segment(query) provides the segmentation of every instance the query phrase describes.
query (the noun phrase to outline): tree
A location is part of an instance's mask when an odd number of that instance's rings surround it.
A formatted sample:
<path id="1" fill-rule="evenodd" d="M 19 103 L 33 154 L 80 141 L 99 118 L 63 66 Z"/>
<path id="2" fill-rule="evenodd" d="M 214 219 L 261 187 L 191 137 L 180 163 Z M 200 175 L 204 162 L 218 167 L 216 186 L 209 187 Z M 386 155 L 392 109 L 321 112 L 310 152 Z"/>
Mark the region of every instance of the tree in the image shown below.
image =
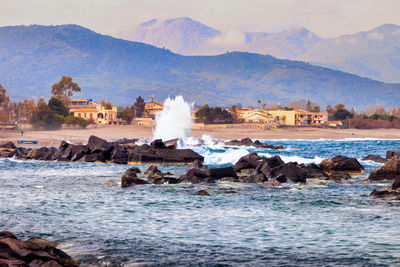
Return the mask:
<path id="1" fill-rule="evenodd" d="M 257 100 L 258 106 L 260 109 L 261 107 L 261 100 Z"/>
<path id="2" fill-rule="evenodd" d="M 129 106 L 125 107 L 122 111 L 123 112 L 120 112 L 118 116 L 123 119 L 129 124 L 130 124 L 133 119 L 133 114 L 132 107 L 127 107 Z"/>
<path id="3" fill-rule="evenodd" d="M 77 83 L 72 82 L 72 78 L 68 76 L 63 76 L 59 82 L 52 85 L 52 88 L 51 93 L 58 99 L 64 102 L 66 102 L 73 96 L 73 92 L 81 92 L 81 88 L 79 87 Z"/>
<path id="4" fill-rule="evenodd" d="M 308 100 L 306 104 L 306 111 L 310 112 L 312 109 L 313 108 L 310 100 Z"/>
<path id="5" fill-rule="evenodd" d="M 348 118 L 352 118 L 353 116 L 353 114 L 347 110 L 345 109 L 338 109 L 333 115 L 333 119 L 336 120 L 344 120 Z"/>
<path id="6" fill-rule="evenodd" d="M 309 111 L 312 112 L 321 112 L 321 110 L 320 106 L 315 106 Z"/>
<path id="7" fill-rule="evenodd" d="M 145 104 L 144 100 L 140 95 L 136 100 L 133 106 L 132 105 L 133 117 L 139 117 L 139 118 L 143 116 L 143 113 L 145 109 Z"/>
<path id="8" fill-rule="evenodd" d="M 234 119 L 232 116 L 232 114 L 225 109 L 223 109 L 219 107 L 215 107 L 211 108 L 206 104 L 201 108 L 197 111 L 196 115 L 199 119 L 200 122 L 212 124 L 213 123 L 233 123 Z"/>
<path id="9" fill-rule="evenodd" d="M 62 101 L 54 97 L 52 97 L 49 101 L 48 105 L 52 112 L 54 113 L 66 117 L 64 116 L 68 116 L 69 112 L 68 108 L 65 105 Z"/>
<path id="10" fill-rule="evenodd" d="M 232 105 L 229 110 L 231 113 L 234 120 L 235 121 L 239 120 L 238 119 L 237 108 L 238 110 L 238 105 Z"/>
<path id="11" fill-rule="evenodd" d="M 43 101 L 39 100 L 35 111 L 30 119 L 31 122 L 35 128 L 52 129 L 56 129 L 60 128 L 63 122 L 63 116 L 57 114 L 53 112 L 52 111 L 48 105 Z"/>
<path id="12" fill-rule="evenodd" d="M 6 95 L 6 91 L 2 85 L 0 85 L 0 106 L 1 106 L 3 110 L 4 108 L 4 107 L 8 105 L 9 101 L 9 97 Z"/>

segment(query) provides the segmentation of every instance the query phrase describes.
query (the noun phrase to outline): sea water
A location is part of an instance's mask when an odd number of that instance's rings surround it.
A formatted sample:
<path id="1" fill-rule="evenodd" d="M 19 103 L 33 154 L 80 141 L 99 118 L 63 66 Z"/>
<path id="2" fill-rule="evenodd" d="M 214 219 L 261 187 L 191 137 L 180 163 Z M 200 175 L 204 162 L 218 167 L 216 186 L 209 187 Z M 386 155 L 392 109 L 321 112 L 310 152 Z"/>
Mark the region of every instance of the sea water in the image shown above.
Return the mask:
<path id="1" fill-rule="evenodd" d="M 220 183 L 213 185 L 198 184 L 158 185 L 139 186 L 123 189 L 118 185 L 105 185 L 109 179 L 120 183 L 120 177 L 130 165 L 34 161 L 30 160 L 0 159 L 0 229 L 10 231 L 22 238 L 38 236 L 62 243 L 60 248 L 87 264 L 115 266 L 133 263 L 143 263 L 151 265 L 243 265 L 248 266 L 271 265 L 305 265 L 309 266 L 350 265 L 387 265 L 398 266 L 400 262 L 400 237 L 399 202 L 378 200 L 368 197 L 371 190 L 391 187 L 389 182 L 361 181 L 380 165 L 369 161 L 360 161 L 366 168 L 365 174 L 340 182 L 308 180 L 306 184 L 286 183 L 280 188 L 267 188 L 260 184 Z M 400 140 L 317 140 L 313 141 L 297 140 L 264 140 L 265 144 L 284 145 L 284 150 L 226 146 L 220 141 L 205 136 L 201 139 L 188 138 L 186 145 L 205 156 L 205 162 L 211 167 L 230 166 L 242 156 L 252 151 L 264 156 L 280 155 L 284 161 L 296 161 L 300 163 L 319 163 L 322 159 L 340 155 L 361 159 L 368 154 L 385 155 L 386 150 L 400 148 Z M 162 171 L 169 171 L 177 177 L 185 172 L 185 166 L 160 166 Z M 205 188 L 212 196 L 208 197 L 194 196 L 195 192 Z M 136 165 L 144 172 L 148 165 Z"/>

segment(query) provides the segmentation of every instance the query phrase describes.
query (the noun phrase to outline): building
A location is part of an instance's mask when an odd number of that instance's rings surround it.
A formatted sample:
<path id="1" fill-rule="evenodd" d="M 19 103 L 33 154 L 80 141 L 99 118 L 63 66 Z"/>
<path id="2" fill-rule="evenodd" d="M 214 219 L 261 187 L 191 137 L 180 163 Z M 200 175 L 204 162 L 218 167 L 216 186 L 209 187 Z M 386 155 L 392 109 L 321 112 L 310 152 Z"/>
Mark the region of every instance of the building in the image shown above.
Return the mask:
<path id="1" fill-rule="evenodd" d="M 96 124 L 107 125 L 118 124 L 122 123 L 121 119 L 117 119 L 117 107 L 113 107 L 109 108 L 98 103 L 90 99 L 85 100 L 84 98 L 79 100 L 70 100 L 69 105 L 69 111 L 72 112 L 75 117 L 80 117 L 92 121 Z"/>
<path id="2" fill-rule="evenodd" d="M 296 111 L 294 110 L 281 109 L 277 109 L 275 110 L 268 110 L 268 114 L 269 114 L 275 117 L 277 123 L 278 123 L 281 125 L 293 126 L 301 124 L 300 123 L 299 116 L 297 115 L 296 117 Z"/>
<path id="3" fill-rule="evenodd" d="M 237 119 L 246 123 L 274 123 L 276 119 L 266 111 L 257 109 L 239 109 L 236 111 Z"/>
<path id="4" fill-rule="evenodd" d="M 145 102 L 145 105 L 143 117 L 154 118 L 155 118 L 158 113 L 163 109 L 163 104 L 159 102 L 154 101 L 152 97 L 150 100 L 150 102 Z"/>

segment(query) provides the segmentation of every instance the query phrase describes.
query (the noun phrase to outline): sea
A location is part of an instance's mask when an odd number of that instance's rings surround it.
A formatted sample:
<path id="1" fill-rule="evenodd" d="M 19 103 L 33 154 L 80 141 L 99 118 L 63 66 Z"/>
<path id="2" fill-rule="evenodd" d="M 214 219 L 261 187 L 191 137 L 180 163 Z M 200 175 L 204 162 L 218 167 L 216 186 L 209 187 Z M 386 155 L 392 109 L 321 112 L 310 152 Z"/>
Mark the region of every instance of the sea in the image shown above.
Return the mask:
<path id="1" fill-rule="evenodd" d="M 276 189 L 261 185 L 224 182 L 213 184 L 144 185 L 124 189 L 120 187 L 120 177 L 130 165 L 57 162 L 9 159 L 0 159 L 0 230 L 13 232 L 21 239 L 37 236 L 58 242 L 60 248 L 86 265 L 99 266 L 400 266 L 400 202 L 375 199 L 368 196 L 373 189 L 390 188 L 391 182 L 377 182 L 365 180 L 371 172 L 382 165 L 369 161 L 362 161 L 363 157 L 369 154 L 385 156 L 387 150 L 400 149 L 400 140 L 360 139 L 326 140 L 261 140 L 265 143 L 284 146 L 283 150 L 228 146 L 208 135 L 201 138 L 187 138 L 185 146 L 191 148 L 205 157 L 205 162 L 209 167 L 232 166 L 241 157 L 253 151 L 264 157 L 279 155 L 285 162 L 312 163 L 318 164 L 323 159 L 339 155 L 357 158 L 365 168 L 365 173 L 340 182 L 308 179 L 306 184 L 286 183 Z M 169 171 L 178 177 L 186 172 L 186 166 L 165 165 L 157 167 L 165 172 Z M 212 196 L 196 196 L 196 192 L 203 189 L 207 190 Z M 144 172 L 150 165 L 134 165 Z M 117 184 L 105 184 L 111 180 Z"/>

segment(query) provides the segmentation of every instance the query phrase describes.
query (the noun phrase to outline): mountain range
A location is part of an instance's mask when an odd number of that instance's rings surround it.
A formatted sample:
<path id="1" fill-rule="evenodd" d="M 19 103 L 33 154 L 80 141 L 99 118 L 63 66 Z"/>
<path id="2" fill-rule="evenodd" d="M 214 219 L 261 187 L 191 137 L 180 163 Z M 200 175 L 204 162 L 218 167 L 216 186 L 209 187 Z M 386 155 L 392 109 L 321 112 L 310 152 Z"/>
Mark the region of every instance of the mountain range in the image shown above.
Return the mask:
<path id="1" fill-rule="evenodd" d="M 400 82 L 400 25 L 386 24 L 368 31 L 326 39 L 319 37 L 307 29 L 302 27 L 293 28 L 275 33 L 260 32 L 256 33 L 229 31 L 225 33 L 188 18 L 184 17 L 159 21 L 155 19 L 138 25 L 134 30 L 121 34 L 124 39 L 141 42 L 164 48 L 183 55 L 214 55 L 224 53 L 228 51 L 238 51 L 272 55 L 278 58 L 305 61 L 313 64 L 331 68 L 386 82 Z"/>
<path id="2" fill-rule="evenodd" d="M 131 105 L 139 94 L 147 100 L 153 93 L 159 102 L 167 97 L 182 94 L 188 100 L 200 105 L 207 103 L 213 105 L 227 106 L 238 103 L 256 106 L 259 99 L 264 103 L 286 103 L 293 100 L 308 99 L 323 105 L 342 102 L 351 107 L 364 108 L 370 105 L 381 104 L 388 106 L 398 106 L 400 102 L 400 85 L 384 83 L 343 72 L 313 65 L 304 62 L 278 59 L 272 56 L 243 52 L 232 52 L 214 56 L 184 56 L 146 44 L 119 39 L 97 33 L 77 25 L 44 26 L 39 25 L 15 26 L 0 27 L 0 82 L 14 101 L 32 97 L 36 99 L 40 97 L 50 98 L 51 84 L 58 82 L 63 75 L 71 76 L 82 87 L 82 92 L 74 97 L 92 98 L 97 100 L 106 99 L 118 105 Z"/>

